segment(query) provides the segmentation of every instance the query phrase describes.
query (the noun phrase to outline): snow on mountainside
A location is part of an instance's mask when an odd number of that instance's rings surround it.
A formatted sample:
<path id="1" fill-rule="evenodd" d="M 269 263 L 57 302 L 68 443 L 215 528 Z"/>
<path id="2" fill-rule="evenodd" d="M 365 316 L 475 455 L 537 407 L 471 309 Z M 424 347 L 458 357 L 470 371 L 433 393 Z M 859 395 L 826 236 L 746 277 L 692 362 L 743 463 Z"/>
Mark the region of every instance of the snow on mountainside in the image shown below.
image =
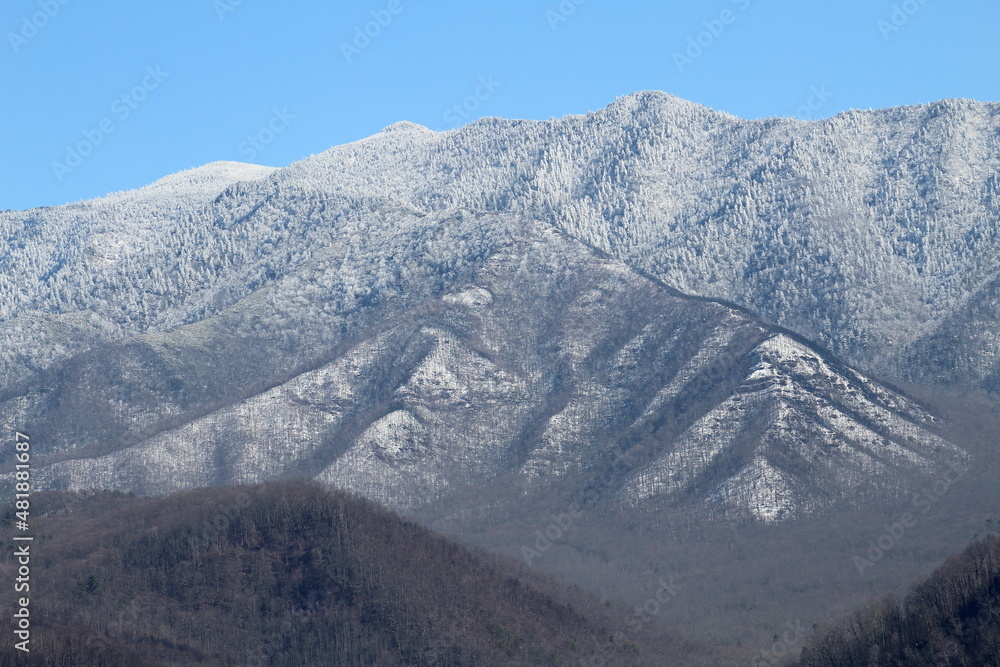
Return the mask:
<path id="1" fill-rule="evenodd" d="M 114 193 L 104 198 L 57 207 L 36 208 L 21 212 L 0 211 L 0 233 L 6 244 L 0 259 L 0 378 L 0 387 L 15 378 L 40 369 L 100 342 L 146 330 L 149 316 L 172 306 L 165 282 L 177 282 L 177 277 L 164 278 L 164 270 L 182 270 L 177 251 L 185 241 L 178 238 L 178 222 L 238 182 L 258 180 L 273 172 L 273 168 L 235 162 L 218 162 L 170 175 L 137 190 Z"/>
<path id="2" fill-rule="evenodd" d="M 996 355 L 1000 347 L 1000 332 L 997 325 L 1000 320 L 1000 273 L 998 273 L 960 305 L 929 335 L 918 340 L 901 355 L 902 363 L 911 367 L 921 369 L 921 377 L 945 386 L 974 386 L 990 392 L 994 396 L 1000 396 L 1000 356 Z"/>
<path id="3" fill-rule="evenodd" d="M 105 204 L 138 199 L 157 200 L 181 200 L 186 201 L 207 199 L 216 196 L 229 186 L 242 181 L 253 181 L 262 179 L 274 172 L 276 168 L 231 161 L 219 161 L 163 177 L 149 185 L 135 190 L 116 193 L 95 201 Z"/>
<path id="4" fill-rule="evenodd" d="M 275 174 L 282 183 L 306 183 L 358 197 L 376 190 L 427 212 L 459 206 L 522 213 L 549 220 L 572 235 L 609 252 L 687 292 L 734 301 L 825 344 L 848 358 L 893 377 L 910 378 L 915 369 L 897 359 L 902 350 L 930 333 L 994 271 L 1000 239 L 1000 105 L 951 99 L 916 107 L 842 113 L 824 121 L 806 122 L 783 118 L 745 121 L 653 91 L 628 96 L 595 113 L 541 122 L 486 118 L 455 132 L 379 135 L 332 149 Z M 996 350 L 968 350 L 982 366 L 996 363 Z"/>
<path id="5" fill-rule="evenodd" d="M 489 215 L 423 215 L 388 209 L 378 224 L 385 256 L 397 257 L 393 279 L 368 289 L 360 300 L 331 293 L 331 286 L 362 272 L 343 265 L 351 251 L 320 257 L 216 317 L 81 356 L 24 386 L 0 394 L 0 422 L 9 426 L 29 420 L 49 450 L 36 461 L 37 484 L 57 488 L 111 487 L 153 494 L 206 485 L 246 483 L 298 474 L 358 492 L 399 509 L 415 509 L 473 487 L 502 505 L 511 482 L 524 494 L 583 493 L 600 483 L 602 505 L 624 511 L 695 503 L 706 516 L 746 516 L 769 522 L 790 518 L 840 502 L 898 493 L 912 480 L 967 461 L 964 453 L 935 434 L 934 419 L 921 406 L 851 370 L 791 336 L 723 304 L 686 297 L 542 224 Z M 288 331 L 311 331 L 322 327 L 326 337 L 286 337 Z"/>
<path id="6" fill-rule="evenodd" d="M 398 123 L 366 139 L 343 145 L 279 170 L 210 166 L 204 178 L 183 172 L 146 189 L 71 206 L 0 213 L 0 230 L 15 251 L 3 259 L 4 273 L 30 277 L 0 284 L 0 322 L 30 312 L 50 313 L 96 312 L 104 327 L 123 335 L 193 320 L 217 311 L 286 270 L 281 266 L 261 267 L 277 251 L 285 262 L 309 255 L 312 241 L 286 232 L 291 213 L 271 204 L 278 199 L 323 227 L 349 223 L 353 212 L 373 198 L 423 213 L 460 208 L 513 213 L 543 220 L 689 293 L 733 301 L 823 344 L 853 362 L 892 378 L 934 381 L 908 354 L 926 341 L 997 272 L 996 259 L 1000 246 L 1000 104 L 951 99 L 920 106 L 841 113 L 827 120 L 806 122 L 783 118 L 744 121 L 655 91 L 621 98 L 601 111 L 546 121 L 483 119 L 457 130 L 436 133 L 413 123 Z M 986 380 L 1000 364 L 997 349 L 971 343 L 952 349 L 957 386 L 1000 391 Z M 272 233 L 257 228 L 245 237 L 217 226 L 236 212 L 271 215 Z M 0 357 L 7 378 L 23 367 L 14 350 Z M 128 297 L 116 293 L 126 284 L 139 287 Z M 165 267 L 163 274 L 145 275 L 148 266 Z M 95 286 L 94 301 L 78 288 Z M 102 303 L 128 301 L 114 310 Z M 241 181 L 218 189 L 227 177 Z"/>
<path id="7" fill-rule="evenodd" d="M 29 423 L 50 447 L 38 460 L 40 478 L 55 487 L 113 486 L 150 492 L 300 474 L 345 486 L 400 508 L 441 502 L 476 484 L 486 496 L 511 483 L 524 493 L 585 492 L 619 510 L 688 503 L 716 512 L 776 521 L 847 499 L 895 494 L 908 478 L 964 462 L 925 409 L 813 346 L 732 306 L 685 296 L 666 286 L 735 302 L 886 375 L 995 391 L 1000 352 L 988 335 L 962 329 L 969 321 L 988 331 L 995 322 L 1000 106 L 952 99 L 918 107 L 844 113 L 824 121 L 742 120 L 659 93 L 637 93 L 594 113 L 546 121 L 484 119 L 456 131 L 436 132 L 405 122 L 281 169 L 221 162 L 171 176 L 138 190 L 69 206 L 0 212 L 0 343 L 0 423 L 11 429 Z"/>

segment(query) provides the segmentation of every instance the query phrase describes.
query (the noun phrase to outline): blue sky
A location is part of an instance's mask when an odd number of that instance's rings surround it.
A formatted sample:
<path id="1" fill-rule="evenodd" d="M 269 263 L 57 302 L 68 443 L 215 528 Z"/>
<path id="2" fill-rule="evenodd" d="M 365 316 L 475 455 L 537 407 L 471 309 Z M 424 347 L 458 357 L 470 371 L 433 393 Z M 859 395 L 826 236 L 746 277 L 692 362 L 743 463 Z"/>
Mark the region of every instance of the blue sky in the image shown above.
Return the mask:
<path id="1" fill-rule="evenodd" d="M 282 166 L 338 144 L 363 138 L 398 120 L 410 120 L 440 131 L 486 116 L 543 119 L 602 108 L 619 96 L 640 90 L 657 89 L 747 118 L 777 115 L 819 119 L 846 109 L 918 104 L 952 96 L 1000 101 L 1000 1 L 987 0 L 727 0 L 642 2 L 625 0 L 510 0 L 502 1 L 360 0 L 355 2 L 267 0 L 4 0 L 0 6 L 0 152 L 0 209 L 18 209 L 76 201 L 146 184 L 164 175 L 220 159 Z"/>

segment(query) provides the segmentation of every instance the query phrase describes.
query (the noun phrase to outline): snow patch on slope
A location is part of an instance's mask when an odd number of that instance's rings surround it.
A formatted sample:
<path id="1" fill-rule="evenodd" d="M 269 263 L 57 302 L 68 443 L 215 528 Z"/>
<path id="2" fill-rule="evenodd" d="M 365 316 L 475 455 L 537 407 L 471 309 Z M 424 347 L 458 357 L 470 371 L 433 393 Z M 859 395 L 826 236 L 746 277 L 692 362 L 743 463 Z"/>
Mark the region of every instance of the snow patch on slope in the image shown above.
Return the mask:
<path id="1" fill-rule="evenodd" d="M 217 195 L 230 186 L 238 182 L 263 180 L 278 168 L 233 161 L 217 161 L 198 167 L 168 175 L 146 186 L 133 190 L 110 194 L 101 200 L 110 203 L 122 199 L 139 197 L 146 198 L 164 197 L 169 198 L 201 198 L 208 199 Z"/>
<path id="2" fill-rule="evenodd" d="M 475 286 L 464 290 L 447 294 L 443 297 L 443 301 L 447 304 L 452 305 L 460 305 L 472 308 L 482 308 L 490 305 L 493 301 L 493 296 L 490 291 L 481 287 Z"/>

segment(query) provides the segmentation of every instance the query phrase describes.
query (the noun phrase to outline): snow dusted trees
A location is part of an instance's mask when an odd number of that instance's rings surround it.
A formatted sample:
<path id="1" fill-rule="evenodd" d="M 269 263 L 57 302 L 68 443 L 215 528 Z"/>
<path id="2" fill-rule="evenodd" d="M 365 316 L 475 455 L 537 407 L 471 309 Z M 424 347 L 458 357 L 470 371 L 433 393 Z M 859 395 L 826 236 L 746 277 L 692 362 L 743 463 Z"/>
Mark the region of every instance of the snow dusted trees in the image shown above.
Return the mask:
<path id="1" fill-rule="evenodd" d="M 917 107 L 847 112 L 817 123 L 778 119 L 744 121 L 656 92 L 625 96 L 601 111 L 542 122 L 485 118 L 459 130 L 437 133 L 410 123 L 330 150 L 280 170 L 223 162 L 168 177 L 144 189 L 69 206 L 0 213 L 0 231 L 7 245 L 0 261 L 0 325 L 28 312 L 59 314 L 90 310 L 119 335 L 168 328 L 213 314 L 321 256 L 368 257 L 351 265 L 368 277 L 344 275 L 328 289 L 347 298 L 370 293 L 375 283 L 391 281 L 398 261 L 380 250 L 399 235 L 394 210 L 414 215 L 450 209 L 506 212 L 547 222 L 688 292 L 731 300 L 828 345 L 847 358 L 892 376 L 904 374 L 893 360 L 906 349 L 936 332 L 952 311 L 994 275 L 1000 242 L 997 170 L 1000 165 L 1000 106 L 953 99 Z M 988 350 L 964 350 L 975 356 L 997 354 Z"/>

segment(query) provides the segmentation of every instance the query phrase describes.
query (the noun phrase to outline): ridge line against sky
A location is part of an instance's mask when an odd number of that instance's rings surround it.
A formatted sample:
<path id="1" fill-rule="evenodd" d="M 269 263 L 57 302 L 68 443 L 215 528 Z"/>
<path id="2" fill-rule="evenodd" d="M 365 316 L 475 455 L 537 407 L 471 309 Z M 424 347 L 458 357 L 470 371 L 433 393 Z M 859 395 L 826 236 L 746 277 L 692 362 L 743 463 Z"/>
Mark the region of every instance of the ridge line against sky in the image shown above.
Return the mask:
<path id="1" fill-rule="evenodd" d="M 670 3 L 598 0 L 537 0 L 480 2 L 383 0 L 342 3 L 217 0 L 134 1 L 8 0 L 0 10 L 0 74 L 4 99 L 0 138 L 0 209 L 19 209 L 77 201 L 144 186 L 168 174 L 224 159 L 280 167 L 406 120 L 437 130 L 453 129 L 484 116 L 543 119 L 600 110 L 622 95 L 656 89 L 741 118 L 788 116 L 809 120 L 825 118 L 844 110 L 913 105 L 949 98 L 1000 101 L 1000 3 L 989 0 L 847 0 L 835 3 L 741 0 Z"/>

